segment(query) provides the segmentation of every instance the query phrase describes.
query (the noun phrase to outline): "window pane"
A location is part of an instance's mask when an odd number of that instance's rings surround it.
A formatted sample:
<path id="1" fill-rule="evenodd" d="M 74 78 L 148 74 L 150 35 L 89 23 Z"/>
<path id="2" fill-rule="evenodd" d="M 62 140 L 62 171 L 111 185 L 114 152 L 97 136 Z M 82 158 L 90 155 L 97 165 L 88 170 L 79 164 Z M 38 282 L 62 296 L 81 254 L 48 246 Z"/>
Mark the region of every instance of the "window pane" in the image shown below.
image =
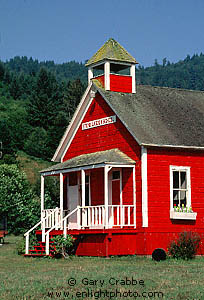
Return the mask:
<path id="1" fill-rule="evenodd" d="M 173 171 L 173 188 L 179 188 L 179 172 L 177 171 Z"/>
<path id="2" fill-rule="evenodd" d="M 181 187 L 179 188 L 183 189 L 186 189 L 187 187 L 187 185 L 186 172 L 180 172 L 181 183 Z"/>
<path id="3" fill-rule="evenodd" d="M 86 175 L 85 178 L 85 183 L 89 183 L 89 175 Z"/>
<path id="4" fill-rule="evenodd" d="M 113 171 L 112 174 L 112 178 L 113 180 L 120 179 L 120 171 Z"/>
<path id="5" fill-rule="evenodd" d="M 185 208 L 186 206 L 186 191 L 180 191 L 180 204 L 182 208 L 182 206 L 183 204 Z"/>
<path id="6" fill-rule="evenodd" d="M 173 191 L 173 206 L 176 206 L 174 205 L 178 206 L 179 202 L 179 191 Z"/>

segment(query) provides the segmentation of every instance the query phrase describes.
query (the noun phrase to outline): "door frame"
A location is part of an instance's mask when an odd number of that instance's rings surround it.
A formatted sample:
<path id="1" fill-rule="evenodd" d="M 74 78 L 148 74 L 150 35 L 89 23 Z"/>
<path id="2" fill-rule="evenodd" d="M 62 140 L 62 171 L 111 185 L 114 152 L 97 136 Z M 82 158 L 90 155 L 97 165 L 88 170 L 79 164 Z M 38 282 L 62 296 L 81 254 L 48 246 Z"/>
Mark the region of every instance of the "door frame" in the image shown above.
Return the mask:
<path id="1" fill-rule="evenodd" d="M 123 201 L 122 196 L 122 168 L 112 168 L 109 173 L 108 176 L 108 183 L 109 181 L 108 187 L 109 192 L 108 190 L 108 192 L 109 196 L 108 194 L 109 205 L 112 205 L 112 181 L 120 180 L 120 204 L 118 204 L 122 206 L 122 199 Z M 118 179 L 112 179 L 112 173 L 115 171 L 119 171 L 120 173 L 120 178 Z"/>

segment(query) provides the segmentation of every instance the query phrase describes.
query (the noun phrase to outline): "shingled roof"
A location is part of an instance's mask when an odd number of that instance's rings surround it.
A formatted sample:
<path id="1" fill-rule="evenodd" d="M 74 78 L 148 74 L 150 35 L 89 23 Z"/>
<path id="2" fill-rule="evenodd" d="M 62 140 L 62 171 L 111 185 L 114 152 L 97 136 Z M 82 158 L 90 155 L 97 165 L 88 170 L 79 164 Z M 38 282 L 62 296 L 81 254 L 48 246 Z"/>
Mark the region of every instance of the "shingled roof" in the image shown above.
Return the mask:
<path id="1" fill-rule="evenodd" d="M 92 56 L 91 60 L 90 58 L 86 64 L 86 66 L 88 66 L 93 65 L 101 61 L 106 60 L 111 60 L 120 62 L 124 62 L 136 64 L 137 62 L 119 43 L 112 38 L 111 38 Z"/>
<path id="2" fill-rule="evenodd" d="M 136 94 L 114 92 L 110 91 L 106 91 L 98 84 L 97 80 L 92 80 L 98 90 L 110 106 L 135 138 L 140 145 L 170 146 L 195 148 L 204 147 L 204 92 L 160 87 L 144 86 L 138 86 Z"/>
<path id="3" fill-rule="evenodd" d="M 72 158 L 62 163 L 57 164 L 39 172 L 43 173 L 62 170 L 77 168 L 88 166 L 101 164 L 122 165 L 130 165 L 135 164 L 135 161 L 130 158 L 125 154 L 118 149 L 116 147 L 115 149 L 85 154 Z"/>

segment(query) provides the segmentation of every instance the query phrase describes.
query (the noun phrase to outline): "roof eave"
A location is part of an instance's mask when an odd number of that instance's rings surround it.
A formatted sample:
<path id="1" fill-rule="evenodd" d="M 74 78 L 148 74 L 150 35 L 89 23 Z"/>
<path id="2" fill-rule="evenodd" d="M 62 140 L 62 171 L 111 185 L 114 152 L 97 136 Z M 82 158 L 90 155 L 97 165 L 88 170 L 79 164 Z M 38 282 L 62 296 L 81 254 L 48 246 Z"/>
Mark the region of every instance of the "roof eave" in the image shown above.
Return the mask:
<path id="1" fill-rule="evenodd" d="M 150 147 L 165 148 L 171 148 L 182 149 L 197 150 L 204 150 L 204 145 L 203 147 L 201 146 L 194 146 L 182 145 L 178 145 L 162 144 L 157 144 L 145 143 L 141 143 L 140 146 L 146 147 Z"/>

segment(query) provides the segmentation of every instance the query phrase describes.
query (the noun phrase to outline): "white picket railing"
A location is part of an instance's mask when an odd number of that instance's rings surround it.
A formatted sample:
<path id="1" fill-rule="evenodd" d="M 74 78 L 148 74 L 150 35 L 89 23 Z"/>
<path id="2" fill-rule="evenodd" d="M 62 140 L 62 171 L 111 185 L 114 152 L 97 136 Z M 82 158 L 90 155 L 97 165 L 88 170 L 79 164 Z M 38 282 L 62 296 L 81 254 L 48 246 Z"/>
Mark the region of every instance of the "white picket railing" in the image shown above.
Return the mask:
<path id="1" fill-rule="evenodd" d="M 77 220 L 76 229 L 81 229 L 88 228 L 92 229 L 97 228 L 102 228 L 123 227 L 127 226 L 136 228 L 136 213 L 134 205 L 110 205 L 106 208 L 105 204 L 100 206 L 85 206 L 83 207 L 79 206 L 72 211 L 63 218 L 63 212 L 58 208 L 46 210 L 42 211 L 42 220 L 39 222 L 23 235 L 26 237 L 26 249 L 25 253 L 28 254 L 29 252 L 29 234 L 36 228 L 41 225 L 42 233 L 42 242 L 46 242 L 46 255 L 49 255 L 49 242 L 50 232 L 55 229 L 63 229 L 63 232 L 65 239 L 67 235 L 67 229 L 69 229 L 69 218 L 75 214 L 77 214 Z"/>
<path id="2" fill-rule="evenodd" d="M 60 208 L 56 207 L 55 209 L 47 209 L 42 211 L 42 219 L 45 219 L 44 227 L 46 228 L 50 228 L 54 226 L 56 226 L 61 223 L 63 217 L 62 213 L 63 213 Z M 57 227 L 56 229 L 58 229 Z"/>
<path id="3" fill-rule="evenodd" d="M 81 226 L 84 227 L 92 228 L 96 227 L 104 227 L 109 228 L 119 226 L 117 227 L 132 226 L 136 227 L 135 209 L 134 205 L 109 205 L 107 210 L 104 205 L 101 206 L 91 206 L 79 207 L 80 211 L 81 211 L 80 216 L 81 214 Z"/>
<path id="4" fill-rule="evenodd" d="M 60 224 L 58 224 L 58 226 L 62 224 L 63 227 L 61 228 L 64 228 L 64 236 L 66 239 L 67 231 L 67 221 L 69 217 L 70 217 L 79 210 L 78 207 L 76 208 L 62 219 L 61 221 L 60 219 Z M 50 246 L 49 244 L 50 232 L 55 229 L 56 226 L 54 224 L 53 227 L 52 227 L 45 233 L 46 251 L 46 255 L 49 255 L 49 246 Z"/>
<path id="5" fill-rule="evenodd" d="M 26 239 L 25 254 L 28 254 L 29 252 L 29 236 L 31 232 L 39 226 L 41 225 L 42 233 L 42 242 L 45 242 L 45 232 L 46 228 L 50 228 L 48 227 L 49 223 L 51 225 L 52 223 L 52 228 L 55 229 L 59 229 L 62 223 L 62 214 L 61 210 L 57 207 L 55 209 L 51 210 L 48 212 L 43 211 L 44 215 L 45 214 L 40 221 L 36 224 L 29 230 L 24 234 L 24 235 Z"/>

